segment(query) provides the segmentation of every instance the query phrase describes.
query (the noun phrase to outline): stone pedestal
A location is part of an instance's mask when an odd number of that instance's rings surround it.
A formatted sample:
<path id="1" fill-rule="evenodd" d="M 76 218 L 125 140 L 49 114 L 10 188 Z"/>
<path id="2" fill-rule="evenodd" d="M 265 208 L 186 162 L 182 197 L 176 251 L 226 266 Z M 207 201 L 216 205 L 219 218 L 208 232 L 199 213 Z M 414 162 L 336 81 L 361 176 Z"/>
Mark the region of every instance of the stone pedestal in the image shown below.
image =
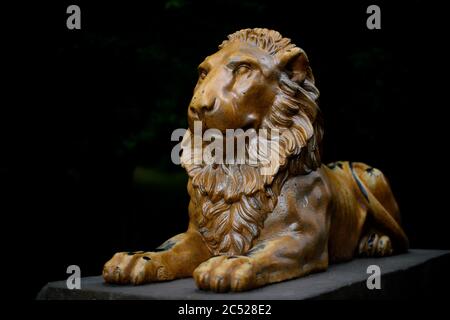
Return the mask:
<path id="1" fill-rule="evenodd" d="M 380 299 L 430 297 L 438 296 L 440 290 L 448 288 L 449 282 L 450 251 L 436 250 L 419 250 L 415 249 L 405 254 L 384 258 L 372 258 L 356 259 L 346 263 L 331 265 L 326 272 L 310 275 L 306 277 L 274 284 L 247 292 L 220 294 L 202 291 L 197 288 L 192 278 L 137 286 L 124 286 L 105 284 L 100 276 L 81 278 L 81 290 L 68 290 L 65 281 L 49 282 L 39 293 L 36 299 L 138 299 L 213 300 L 217 299 L 224 300 L 263 300 L 268 299 L 272 300 L 285 299 L 293 300 L 306 299 Z M 366 269 L 371 265 L 378 265 L 381 270 L 381 289 L 368 290 L 366 282 L 369 276 Z"/>

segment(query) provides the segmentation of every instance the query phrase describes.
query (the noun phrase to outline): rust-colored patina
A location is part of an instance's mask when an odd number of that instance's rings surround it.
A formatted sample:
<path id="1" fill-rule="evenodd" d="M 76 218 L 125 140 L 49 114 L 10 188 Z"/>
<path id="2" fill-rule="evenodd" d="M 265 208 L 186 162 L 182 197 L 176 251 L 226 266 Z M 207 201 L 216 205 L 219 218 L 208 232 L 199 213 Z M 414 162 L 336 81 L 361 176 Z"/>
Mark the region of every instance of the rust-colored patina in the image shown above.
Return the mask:
<path id="1" fill-rule="evenodd" d="M 358 255 L 371 256 L 384 256 L 407 251 L 408 240 L 400 225 L 399 210 L 386 178 L 379 170 L 361 163 L 337 162 L 325 166 L 320 163 L 320 148 L 323 132 L 321 117 L 317 102 L 319 93 L 305 52 L 275 31 L 257 28 L 238 31 L 221 44 L 218 52 L 206 58 L 199 66 L 199 78 L 188 111 L 189 127 L 182 145 L 183 152 L 181 160 L 189 175 L 188 190 L 191 200 L 189 206 L 190 223 L 187 231 L 168 240 L 154 252 L 118 253 L 104 265 L 103 276 L 107 283 L 138 284 L 193 276 L 199 288 L 218 292 L 246 290 L 324 270 L 332 263 L 349 260 Z M 273 165 L 273 174 L 262 176 L 259 165 L 206 163 L 192 161 L 194 156 L 189 150 L 195 121 L 201 121 L 203 130 L 214 128 L 223 132 L 227 129 L 278 129 L 280 133 L 278 156 L 279 162 Z"/>

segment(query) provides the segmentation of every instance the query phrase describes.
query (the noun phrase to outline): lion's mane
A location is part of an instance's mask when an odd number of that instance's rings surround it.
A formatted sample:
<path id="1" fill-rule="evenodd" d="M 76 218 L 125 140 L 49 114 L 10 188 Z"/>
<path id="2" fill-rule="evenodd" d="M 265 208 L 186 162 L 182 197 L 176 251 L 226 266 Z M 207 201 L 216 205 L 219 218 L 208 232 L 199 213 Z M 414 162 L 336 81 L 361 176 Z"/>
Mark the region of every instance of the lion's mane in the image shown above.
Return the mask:
<path id="1" fill-rule="evenodd" d="M 181 162 L 190 177 L 194 193 L 190 196 L 195 206 L 201 208 L 202 214 L 198 223 L 200 231 L 213 254 L 241 255 L 246 253 L 251 247 L 254 239 L 257 238 L 264 225 L 265 217 L 275 208 L 281 187 L 288 176 L 307 173 L 320 166 L 320 145 L 323 133 L 320 112 L 317 103 L 319 92 L 315 86 L 311 70 L 308 66 L 306 78 L 301 84 L 291 81 L 287 73 L 281 73 L 278 94 L 269 113 L 262 122 L 261 129 L 278 129 L 280 133 L 278 144 L 278 161 L 272 175 L 261 175 L 260 165 L 240 164 L 207 164 L 203 162 L 195 164 L 191 131 L 187 131 L 182 142 Z M 243 41 L 254 44 L 274 56 L 296 47 L 290 40 L 281 36 L 278 32 L 266 29 L 244 29 L 230 35 L 218 48 L 222 48 L 233 41 Z M 253 152 L 250 142 L 248 152 Z"/>

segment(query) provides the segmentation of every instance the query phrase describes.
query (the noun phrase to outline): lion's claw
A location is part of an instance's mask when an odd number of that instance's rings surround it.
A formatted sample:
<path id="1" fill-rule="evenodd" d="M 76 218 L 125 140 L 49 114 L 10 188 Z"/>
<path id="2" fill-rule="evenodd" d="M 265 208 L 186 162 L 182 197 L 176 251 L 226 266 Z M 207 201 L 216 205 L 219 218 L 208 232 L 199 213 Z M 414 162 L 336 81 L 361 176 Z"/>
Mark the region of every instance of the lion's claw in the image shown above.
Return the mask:
<path id="1" fill-rule="evenodd" d="M 158 253 L 149 252 L 145 253 L 130 253 L 122 252 L 114 254 L 113 258 L 106 263 L 103 269 L 103 277 L 106 282 L 118 284 L 132 284 L 137 285 L 154 281 L 171 280 L 171 275 L 164 264 L 162 263 Z"/>
<path id="2" fill-rule="evenodd" d="M 217 257 L 214 257 L 201 264 L 194 271 L 193 276 L 197 285 L 200 289 L 218 292 L 237 291 L 241 291 L 248 290 L 255 287 L 256 278 L 253 264 L 251 258 L 242 256 L 230 258 L 226 256 L 221 256 Z"/>

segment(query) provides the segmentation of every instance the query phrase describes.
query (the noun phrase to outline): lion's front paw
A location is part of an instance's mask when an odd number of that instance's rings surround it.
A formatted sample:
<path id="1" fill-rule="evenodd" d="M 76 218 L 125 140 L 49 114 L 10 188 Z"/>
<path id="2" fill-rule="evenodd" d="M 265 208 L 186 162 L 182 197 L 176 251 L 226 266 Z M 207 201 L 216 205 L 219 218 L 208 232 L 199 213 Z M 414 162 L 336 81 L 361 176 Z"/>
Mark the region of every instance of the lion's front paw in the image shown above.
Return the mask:
<path id="1" fill-rule="evenodd" d="M 168 269 L 161 260 L 161 255 L 157 253 L 140 251 L 142 252 L 124 252 L 116 253 L 113 258 L 106 263 L 103 269 L 103 277 L 106 282 L 120 284 L 133 284 L 137 285 L 155 281 L 169 280 L 173 278 Z"/>
<path id="2" fill-rule="evenodd" d="M 211 290 L 216 292 L 239 291 L 248 290 L 254 288 L 256 283 L 256 277 L 253 263 L 251 258 L 243 256 L 218 256 L 210 259 L 198 266 L 194 271 L 193 276 L 198 287 L 204 290 Z"/>

